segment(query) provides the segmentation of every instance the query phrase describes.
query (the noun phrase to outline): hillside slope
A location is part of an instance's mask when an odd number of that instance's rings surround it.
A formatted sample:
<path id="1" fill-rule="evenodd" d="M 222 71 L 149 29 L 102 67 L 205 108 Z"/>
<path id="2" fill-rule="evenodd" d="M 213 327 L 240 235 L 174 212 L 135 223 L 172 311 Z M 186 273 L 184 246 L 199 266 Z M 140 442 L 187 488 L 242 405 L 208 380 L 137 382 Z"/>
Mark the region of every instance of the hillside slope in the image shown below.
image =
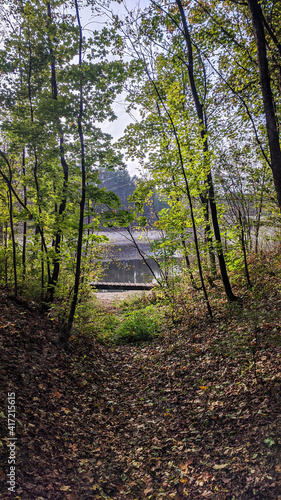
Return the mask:
<path id="1" fill-rule="evenodd" d="M 57 325 L 42 314 L 35 304 L 18 303 L 1 290 L 0 295 L 0 371 L 1 385 L 0 394 L 1 462 L 0 485 L 0 499 L 39 500 L 87 500 L 107 498 L 119 500 L 172 499 L 279 499 L 281 479 L 281 380 L 280 363 L 281 351 L 279 342 L 280 326 L 276 319 L 271 323 L 264 319 L 259 329 L 258 344 L 253 351 L 257 331 L 250 342 L 244 340 L 249 325 L 234 308 L 231 314 L 219 313 L 212 323 L 199 315 L 197 320 L 163 332 L 163 337 L 147 345 L 109 347 L 100 345 L 92 338 L 79 334 L 73 339 L 68 352 L 61 351 L 54 342 L 57 336 Z M 16 492 L 8 494 L 9 461 L 7 410 L 7 392 L 16 394 Z M 274 297 L 276 309 L 281 305 L 279 294 Z"/>

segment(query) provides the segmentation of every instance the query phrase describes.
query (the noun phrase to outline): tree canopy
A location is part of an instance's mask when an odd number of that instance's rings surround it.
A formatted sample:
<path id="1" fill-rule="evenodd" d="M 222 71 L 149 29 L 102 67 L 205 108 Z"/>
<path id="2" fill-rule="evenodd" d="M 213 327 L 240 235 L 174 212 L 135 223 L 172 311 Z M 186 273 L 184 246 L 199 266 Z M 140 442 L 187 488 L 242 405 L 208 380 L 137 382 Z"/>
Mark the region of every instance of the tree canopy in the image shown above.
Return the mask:
<path id="1" fill-rule="evenodd" d="M 129 11 L 119 18 L 106 4 L 90 3 L 94 16 L 107 16 L 108 22 L 101 28 L 87 27 L 88 2 L 7 1 L 1 5 L 2 46 L 0 55 L 2 71 L 0 90 L 2 146 L 0 150 L 2 249 L 2 273 L 5 284 L 14 286 L 15 294 L 34 287 L 48 308 L 61 287 L 69 286 L 69 296 L 78 297 L 81 278 L 102 237 L 97 233 L 100 223 L 121 226 L 133 223 L 146 227 L 149 203 L 154 206 L 156 192 L 158 207 L 154 221 L 155 228 L 162 231 L 163 238 L 158 245 L 172 255 L 178 252 L 183 256 L 192 283 L 202 289 L 208 311 L 212 314 L 205 281 L 221 276 L 227 300 L 236 301 L 229 274 L 237 266 L 244 266 L 246 283 L 251 287 L 248 265 L 248 253 L 259 250 L 261 230 L 265 224 L 278 229 L 281 194 L 280 139 L 279 135 L 281 60 L 280 8 L 277 2 L 250 0 L 245 3 L 225 0 L 158 2 L 152 0 L 146 8 Z M 128 113 L 138 112 L 139 118 L 128 126 L 122 138 L 116 144 L 100 125 L 105 121 L 116 119 L 112 105 L 121 92 L 126 93 Z M 132 181 L 124 168 L 124 157 L 138 160 L 143 170 L 142 179 Z M 76 286 L 69 284 L 71 274 Z"/>

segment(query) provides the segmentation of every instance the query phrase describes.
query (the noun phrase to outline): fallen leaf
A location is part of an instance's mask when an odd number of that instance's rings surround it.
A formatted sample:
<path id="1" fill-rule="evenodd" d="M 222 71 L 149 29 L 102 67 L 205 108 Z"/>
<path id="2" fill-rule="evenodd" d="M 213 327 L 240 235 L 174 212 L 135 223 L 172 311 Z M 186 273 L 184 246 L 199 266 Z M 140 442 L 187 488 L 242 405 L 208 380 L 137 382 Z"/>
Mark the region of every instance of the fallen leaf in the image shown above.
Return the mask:
<path id="1" fill-rule="evenodd" d="M 63 491 L 68 491 L 72 488 L 69 486 L 64 485 L 60 487 L 60 490 Z"/>

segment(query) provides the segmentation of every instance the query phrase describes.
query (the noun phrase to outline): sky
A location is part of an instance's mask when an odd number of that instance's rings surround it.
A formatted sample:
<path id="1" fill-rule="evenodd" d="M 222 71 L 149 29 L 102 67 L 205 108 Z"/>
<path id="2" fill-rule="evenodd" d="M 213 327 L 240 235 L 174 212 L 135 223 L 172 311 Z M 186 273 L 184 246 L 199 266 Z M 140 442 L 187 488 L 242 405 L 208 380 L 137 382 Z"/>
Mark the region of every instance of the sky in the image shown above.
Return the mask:
<path id="1" fill-rule="evenodd" d="M 126 96 L 124 92 L 122 95 L 118 95 L 114 104 L 113 107 L 114 112 L 117 118 L 114 122 L 105 122 L 99 125 L 103 131 L 112 135 L 114 141 L 118 140 L 123 134 L 124 130 L 133 120 L 126 111 L 125 98 Z M 86 34 L 89 28 L 89 35 L 91 30 L 98 29 L 99 26 L 103 27 L 108 21 L 106 17 L 93 17 L 90 6 L 80 11 L 81 18 L 84 34 Z M 111 5 L 112 10 L 121 17 L 126 12 L 125 5 L 129 11 L 138 8 L 142 9 L 149 5 L 150 0 L 123 0 L 120 4 L 116 1 L 112 0 Z M 130 174 L 133 175 L 138 174 L 138 163 L 124 160 Z M 136 116 L 138 119 L 138 115 L 136 112 Z M 0 40 L 0 46 L 1 44 L 1 38 Z"/>
<path id="2" fill-rule="evenodd" d="M 127 125 L 133 122 L 133 117 L 126 112 L 126 107 L 125 100 L 126 94 L 118 95 L 113 106 L 114 112 L 118 119 L 113 122 L 105 122 L 99 125 L 103 131 L 112 135 L 114 141 L 118 140 L 122 135 Z M 121 17 L 126 11 L 124 5 L 126 5 L 128 10 L 132 10 L 138 7 L 141 9 L 146 7 L 149 3 L 149 0 L 126 0 L 119 4 L 113 1 L 111 4 L 113 11 Z M 82 23 L 86 26 L 92 27 L 96 30 L 98 26 L 103 26 L 106 22 L 106 18 L 95 19 L 91 23 L 91 13 L 90 8 L 83 10 L 82 19 Z M 130 175 L 137 175 L 139 172 L 139 168 L 137 162 L 124 159 Z M 138 119 L 138 114 L 136 111 L 134 117 Z"/>

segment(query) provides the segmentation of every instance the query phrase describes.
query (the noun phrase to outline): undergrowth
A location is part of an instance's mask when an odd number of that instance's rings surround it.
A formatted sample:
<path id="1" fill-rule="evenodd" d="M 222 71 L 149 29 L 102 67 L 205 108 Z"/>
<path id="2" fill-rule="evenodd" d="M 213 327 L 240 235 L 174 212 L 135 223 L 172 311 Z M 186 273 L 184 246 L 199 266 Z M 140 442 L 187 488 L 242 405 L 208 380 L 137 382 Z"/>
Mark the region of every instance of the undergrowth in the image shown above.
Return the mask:
<path id="1" fill-rule="evenodd" d="M 51 494 L 51 498 L 62 498 L 69 484 L 73 490 L 68 498 L 153 499 L 185 498 L 190 499 L 215 498 L 220 500 L 255 499 L 277 500 L 280 489 L 281 473 L 280 395 L 281 323 L 281 271 L 280 252 L 251 260 L 250 267 L 253 287 L 250 291 L 242 280 L 234 285 L 234 293 L 243 299 L 240 303 L 228 303 L 218 279 L 214 288 L 209 290 L 213 313 L 212 320 L 207 316 L 201 292 L 185 284 L 177 289 L 172 307 L 162 297 L 151 300 L 148 295 L 113 304 L 103 304 L 92 296 L 79 305 L 74 334 L 67 354 L 57 351 L 56 345 L 45 342 L 42 356 L 42 332 L 48 331 L 51 336 L 53 328 L 40 313 L 27 310 L 3 295 L 0 327 L 4 348 L 3 374 L 8 384 L 19 393 L 18 412 L 22 415 L 25 432 L 19 443 L 20 463 L 30 462 L 33 471 L 32 485 L 38 499 L 47 491 L 52 477 L 59 471 L 56 479 L 60 495 Z M 26 475 L 24 468 L 19 468 L 21 490 L 28 490 L 25 498 L 30 498 L 30 474 Z M 60 437 L 66 456 L 56 453 Z M 42 413 L 51 416 L 42 428 Z M 100 342 L 108 344 L 124 342 L 130 345 L 104 346 Z M 36 445 L 39 455 L 28 447 L 30 442 Z M 137 342 L 135 336 L 137 328 L 143 329 Z M 34 425 L 44 431 L 34 434 Z M 86 474 L 96 482 L 85 481 Z M 172 322 L 176 314 L 177 322 Z"/>
<path id="2" fill-rule="evenodd" d="M 163 321 L 163 312 L 152 305 L 145 306 L 145 308 L 129 312 L 123 319 L 123 320 L 118 327 L 113 338 L 116 343 L 133 343 L 152 340 L 156 336 L 158 336 L 161 330 L 161 326 Z"/>
<path id="3" fill-rule="evenodd" d="M 243 276 L 234 283 L 233 287 L 234 293 L 242 300 L 234 303 L 227 303 L 220 279 L 216 280 L 215 286 L 209 288 L 210 301 L 213 311 L 213 319 L 208 318 L 201 291 L 195 290 L 184 280 L 181 285 L 177 284 L 173 292 L 173 301 L 168 303 L 161 293 L 150 295 L 144 294 L 109 305 L 105 306 L 92 298 L 78 308 L 78 313 L 76 323 L 77 329 L 88 333 L 102 343 L 107 344 L 134 343 L 150 341 L 164 332 L 164 334 L 181 325 L 188 335 L 201 324 L 203 329 L 209 327 L 218 328 L 223 335 L 220 345 L 212 346 L 219 356 L 234 358 L 243 351 L 249 363 L 255 364 L 256 353 L 259 348 L 261 330 L 266 331 L 268 335 L 267 340 L 271 345 L 280 345 L 280 331 L 276 325 L 279 321 L 280 314 L 278 305 L 281 299 L 281 271 L 280 254 L 279 249 L 272 252 L 262 253 L 249 259 L 249 267 L 253 286 L 251 290 L 246 286 Z"/>
<path id="4" fill-rule="evenodd" d="M 82 319 L 80 314 L 77 318 L 75 325 L 76 330 L 90 335 L 96 338 L 100 343 L 109 345 L 116 344 L 147 342 L 160 335 L 162 326 L 165 322 L 165 308 L 153 298 L 143 295 L 134 297 L 112 305 L 105 307 L 100 304 L 94 299 L 90 300 L 86 314 Z"/>

